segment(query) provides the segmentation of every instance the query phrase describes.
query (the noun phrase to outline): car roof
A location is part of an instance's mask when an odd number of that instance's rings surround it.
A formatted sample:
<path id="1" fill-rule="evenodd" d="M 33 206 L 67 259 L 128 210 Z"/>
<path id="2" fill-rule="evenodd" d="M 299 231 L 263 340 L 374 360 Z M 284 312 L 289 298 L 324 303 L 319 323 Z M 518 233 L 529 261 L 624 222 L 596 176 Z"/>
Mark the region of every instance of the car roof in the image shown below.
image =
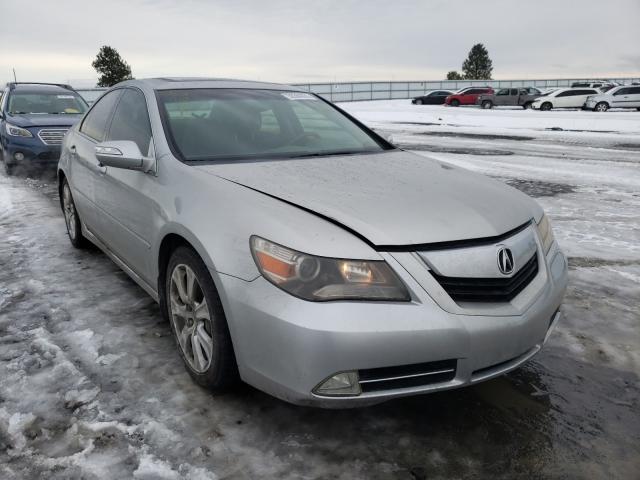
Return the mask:
<path id="1" fill-rule="evenodd" d="M 126 81 L 118 85 L 143 85 L 154 90 L 196 89 L 205 88 L 216 88 L 255 89 L 284 90 L 305 92 L 306 90 L 300 88 L 282 84 L 245 80 L 222 78 L 179 77 L 162 77 L 158 78 L 139 79 Z"/>
<path id="2" fill-rule="evenodd" d="M 31 93 L 54 92 L 64 93 L 67 92 L 75 92 L 72 88 L 66 85 L 58 84 L 30 83 L 20 83 L 9 82 L 7 85 L 11 91 L 18 91 L 24 93 Z"/>

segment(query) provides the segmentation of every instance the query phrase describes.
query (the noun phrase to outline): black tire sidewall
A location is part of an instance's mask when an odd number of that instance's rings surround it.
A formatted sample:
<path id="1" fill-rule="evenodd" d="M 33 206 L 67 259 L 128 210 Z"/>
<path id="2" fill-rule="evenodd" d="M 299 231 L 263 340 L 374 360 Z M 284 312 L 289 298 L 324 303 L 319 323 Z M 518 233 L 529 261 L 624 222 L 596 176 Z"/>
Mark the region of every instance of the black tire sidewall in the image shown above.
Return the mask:
<path id="1" fill-rule="evenodd" d="M 546 102 L 542 104 L 540 109 L 544 111 L 548 111 L 552 109 L 552 105 L 548 102 Z"/>
<path id="2" fill-rule="evenodd" d="M 605 102 L 600 102 L 596 104 L 594 108 L 594 111 L 602 112 L 606 112 L 609 108 L 608 104 Z M 598 110 L 598 107 L 601 105 L 605 105 L 607 107 L 603 110 Z"/>
<path id="3" fill-rule="evenodd" d="M 169 321 L 177 348 L 187 370 L 196 383 L 213 391 L 221 391 L 236 382 L 238 376 L 234 352 L 224 310 L 219 295 L 208 269 L 198 254 L 192 249 L 185 246 L 179 246 L 172 254 L 167 265 L 162 297 L 163 314 Z M 194 371 L 189 365 L 179 344 L 173 321 L 171 319 L 170 302 L 169 298 L 170 292 L 171 276 L 174 269 L 178 264 L 185 264 L 193 270 L 207 302 L 211 316 L 213 343 L 212 361 L 208 369 L 201 373 Z"/>

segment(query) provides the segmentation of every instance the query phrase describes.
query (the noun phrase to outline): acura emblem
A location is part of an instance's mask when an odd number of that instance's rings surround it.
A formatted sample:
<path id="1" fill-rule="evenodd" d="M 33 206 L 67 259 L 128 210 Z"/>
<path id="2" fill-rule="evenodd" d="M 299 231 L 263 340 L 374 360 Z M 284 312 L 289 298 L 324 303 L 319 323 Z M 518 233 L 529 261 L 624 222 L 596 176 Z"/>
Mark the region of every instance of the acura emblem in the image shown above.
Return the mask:
<path id="1" fill-rule="evenodd" d="M 497 255 L 498 265 L 500 272 L 506 275 L 511 274 L 514 270 L 514 260 L 512 252 L 509 248 L 503 246 L 499 248 Z"/>

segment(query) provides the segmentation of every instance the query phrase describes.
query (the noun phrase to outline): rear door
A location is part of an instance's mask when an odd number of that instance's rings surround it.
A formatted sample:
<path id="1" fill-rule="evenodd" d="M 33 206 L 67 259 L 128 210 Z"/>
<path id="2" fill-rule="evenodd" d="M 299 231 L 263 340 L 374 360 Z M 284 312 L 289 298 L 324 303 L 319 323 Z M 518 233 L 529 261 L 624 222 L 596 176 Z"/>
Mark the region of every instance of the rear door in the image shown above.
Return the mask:
<path id="1" fill-rule="evenodd" d="M 572 97 L 572 102 L 570 106 L 575 108 L 579 108 L 583 107 L 586 101 L 587 97 L 591 95 L 596 95 L 600 93 L 594 89 L 584 89 L 582 90 L 577 90 Z"/>
<path id="2" fill-rule="evenodd" d="M 65 143 L 69 146 L 70 163 L 69 180 L 74 200 L 82 220 L 92 233 L 96 232 L 98 217 L 96 206 L 95 189 L 97 180 L 103 175 L 106 169 L 101 166 L 95 155 L 95 145 L 104 140 L 109 125 L 117 102 L 121 94 L 121 90 L 114 90 L 106 94 L 95 103 L 83 120 L 78 130 L 71 130 Z"/>
<path id="3" fill-rule="evenodd" d="M 150 248 L 154 222 L 158 217 L 159 208 L 153 200 L 157 184 L 155 174 L 131 170 L 108 167 L 96 185 L 96 201 L 100 211 L 99 236 L 115 254 L 127 263 L 138 275 L 155 288 L 155 283 L 151 276 Z M 127 140 L 135 142 L 143 155 L 149 157 L 154 155 L 151 129 L 146 100 L 143 92 L 136 88 L 125 88 L 115 110 L 105 141 Z"/>

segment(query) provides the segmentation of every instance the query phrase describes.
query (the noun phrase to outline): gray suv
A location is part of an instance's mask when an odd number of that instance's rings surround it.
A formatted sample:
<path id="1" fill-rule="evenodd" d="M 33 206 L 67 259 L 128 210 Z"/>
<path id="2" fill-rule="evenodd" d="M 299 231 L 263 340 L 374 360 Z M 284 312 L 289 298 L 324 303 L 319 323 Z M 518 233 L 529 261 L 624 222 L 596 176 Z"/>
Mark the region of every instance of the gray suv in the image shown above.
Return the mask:
<path id="1" fill-rule="evenodd" d="M 559 309 L 567 283 L 567 264 L 541 206 L 522 193 L 496 180 L 396 148 L 357 120 L 317 95 L 289 86 L 246 81 L 161 78 L 123 82 L 104 94 L 64 138 L 59 168 L 59 189 L 69 237 L 74 247 L 95 243 L 156 301 L 172 329 L 180 355 L 195 382 L 216 391 L 230 386 L 238 378 L 288 402 L 331 407 L 365 405 L 399 397 L 475 384 L 514 369 L 540 351 L 561 316 Z"/>
<path id="2" fill-rule="evenodd" d="M 521 106 L 526 109 L 530 108 L 534 100 L 542 95 L 542 92 L 536 88 L 530 87 L 524 88 L 504 88 L 499 90 L 492 94 L 484 94 L 479 96 L 475 103 L 485 109 L 490 109 L 497 106 Z"/>

